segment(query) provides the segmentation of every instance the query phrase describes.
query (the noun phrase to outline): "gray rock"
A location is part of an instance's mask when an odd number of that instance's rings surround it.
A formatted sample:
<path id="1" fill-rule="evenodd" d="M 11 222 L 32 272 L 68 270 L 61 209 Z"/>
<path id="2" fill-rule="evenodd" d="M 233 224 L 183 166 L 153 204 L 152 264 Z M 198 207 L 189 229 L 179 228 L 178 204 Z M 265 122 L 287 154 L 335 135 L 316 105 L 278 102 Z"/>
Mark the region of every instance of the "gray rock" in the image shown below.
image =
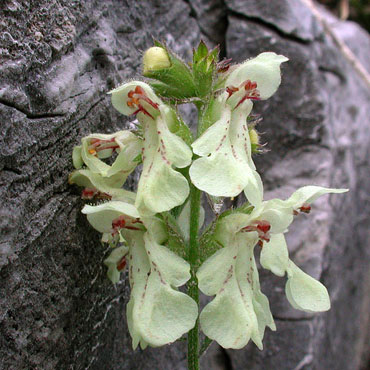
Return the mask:
<path id="1" fill-rule="evenodd" d="M 312 16 L 307 9 L 300 17 L 292 18 L 293 32 L 286 28 L 280 17 L 291 17 L 290 7 L 295 7 L 298 2 L 276 2 L 275 6 L 290 5 L 286 14 L 273 13 L 272 1 L 231 1 L 226 4 L 232 9 L 226 39 L 227 56 L 238 62 L 268 49 L 286 55 L 291 60 L 283 65 L 283 75 L 281 87 L 271 100 L 256 103 L 254 111 L 261 114 L 264 119 L 259 128 L 265 133 L 263 139 L 272 151 L 257 159 L 257 167 L 262 169 L 262 175 L 267 191 L 266 197 L 286 197 L 296 188 L 305 184 L 313 184 L 337 187 L 348 187 L 351 193 L 321 199 L 315 203 L 310 217 L 300 217 L 293 223 L 287 236 L 291 256 L 302 268 L 313 276 L 321 279 L 328 288 L 332 301 L 332 310 L 323 314 L 310 315 L 292 309 L 284 296 L 285 279 L 273 277 L 263 271 L 261 278 L 264 291 L 271 300 L 271 309 L 277 321 L 277 333 L 268 332 L 265 341 L 265 350 L 261 352 L 251 345 L 244 351 L 228 351 L 233 368 L 264 369 L 359 369 L 368 343 L 369 322 L 364 311 L 369 309 L 369 280 L 365 277 L 369 270 L 369 254 L 367 247 L 369 232 L 365 225 L 369 222 L 369 202 L 365 195 L 369 188 L 369 178 L 365 168 L 369 166 L 368 152 L 369 142 L 370 93 L 365 84 L 319 25 L 312 27 Z M 369 48 L 364 48 L 370 41 L 367 33 L 350 23 L 335 21 L 335 31 L 348 45 L 370 71 Z M 290 330 L 279 330 L 282 322 Z M 259 18 L 257 24 L 250 16 Z M 274 354 L 277 347 L 279 355 Z"/>
<path id="2" fill-rule="evenodd" d="M 71 154 L 73 146 L 78 144 L 81 137 L 91 132 L 112 132 L 127 125 L 127 119 L 115 112 L 106 93 L 121 82 L 140 73 L 141 51 L 152 45 L 152 36 L 165 41 L 181 55 L 189 57 L 192 47 L 200 37 L 197 23 L 189 16 L 190 7 L 180 0 L 170 3 L 156 2 L 80 1 L 39 1 L 30 6 L 26 2 L 8 1 L 1 4 L 1 75 L 0 102 L 1 128 L 0 161 L 1 205 L 0 264 L 1 268 L 0 309 L 0 369 L 154 369 L 160 362 L 162 369 L 184 369 L 186 352 L 183 344 L 157 349 L 132 351 L 125 316 L 125 308 L 129 295 L 128 281 L 124 279 L 115 289 L 106 278 L 102 261 L 107 251 L 101 245 L 99 235 L 90 227 L 81 212 L 80 190 L 68 185 L 67 178 L 72 169 Z"/>
<path id="3" fill-rule="evenodd" d="M 67 185 L 67 176 L 72 169 L 71 152 L 82 136 L 92 132 L 111 132 L 127 126 L 127 119 L 115 112 L 106 93 L 121 82 L 140 73 L 141 51 L 152 45 L 152 36 L 165 41 L 181 55 L 189 58 L 191 49 L 201 37 L 213 43 L 221 43 L 222 54 L 239 62 L 268 49 L 288 56 L 291 61 L 283 66 L 283 82 L 277 94 L 269 101 L 256 103 L 254 112 L 264 115 L 260 128 L 271 151 L 256 160 L 265 182 L 268 197 L 288 195 L 295 187 L 309 183 L 351 188 L 351 193 L 325 198 L 316 203 L 310 217 L 299 217 L 291 228 L 287 238 L 292 258 L 308 272 L 326 283 L 332 298 L 332 311 L 318 315 L 308 315 L 290 308 L 283 294 L 284 280 L 261 271 L 262 288 L 270 298 L 272 311 L 277 319 L 278 332 L 267 331 L 262 353 L 251 344 L 241 351 L 225 351 L 214 343 L 201 361 L 204 369 L 348 369 L 358 369 L 368 361 L 370 289 L 368 274 L 370 257 L 367 249 L 369 217 L 369 91 L 308 9 L 299 1 L 179 1 L 54 1 L 25 2 L 10 0 L 0 4 L 0 131 L 0 192 L 1 196 L 0 219 L 0 369 L 116 369 L 186 369 L 186 348 L 183 342 L 162 348 L 132 351 L 125 316 L 129 292 L 126 275 L 115 288 L 107 281 L 102 261 L 107 252 L 80 212 L 83 204 L 78 189 Z M 336 31 L 369 70 L 369 36 L 356 25 L 328 18 Z"/>

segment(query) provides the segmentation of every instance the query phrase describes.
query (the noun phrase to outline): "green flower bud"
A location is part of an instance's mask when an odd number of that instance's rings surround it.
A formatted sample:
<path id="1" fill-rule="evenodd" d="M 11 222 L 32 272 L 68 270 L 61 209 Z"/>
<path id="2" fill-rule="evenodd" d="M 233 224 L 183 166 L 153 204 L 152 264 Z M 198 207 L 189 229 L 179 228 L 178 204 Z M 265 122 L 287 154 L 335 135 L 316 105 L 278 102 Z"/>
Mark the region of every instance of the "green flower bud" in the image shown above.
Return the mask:
<path id="1" fill-rule="evenodd" d="M 155 46 L 150 48 L 144 53 L 143 58 L 143 74 L 145 74 L 152 71 L 155 71 L 168 68 L 171 66 L 171 62 L 167 53 L 166 50 L 160 47 Z"/>
<path id="2" fill-rule="evenodd" d="M 143 76 L 156 80 L 150 83 L 156 94 L 166 97 L 176 99 L 182 99 L 194 97 L 197 97 L 197 93 L 193 75 L 188 65 L 185 63 L 165 46 L 158 42 L 155 42 L 155 46 L 147 50 L 144 55 L 143 62 Z"/>

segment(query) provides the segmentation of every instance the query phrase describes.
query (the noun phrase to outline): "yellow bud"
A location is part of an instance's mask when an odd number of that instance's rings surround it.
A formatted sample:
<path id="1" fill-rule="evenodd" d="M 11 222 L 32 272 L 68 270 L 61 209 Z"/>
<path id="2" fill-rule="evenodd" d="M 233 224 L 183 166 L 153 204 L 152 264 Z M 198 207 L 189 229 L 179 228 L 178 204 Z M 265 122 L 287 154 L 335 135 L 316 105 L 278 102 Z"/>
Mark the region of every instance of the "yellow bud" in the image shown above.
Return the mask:
<path id="1" fill-rule="evenodd" d="M 249 132 L 250 139 L 252 147 L 254 144 L 254 146 L 258 146 L 259 142 L 259 136 L 256 130 L 254 129 L 250 129 Z"/>
<path id="2" fill-rule="evenodd" d="M 160 47 L 151 47 L 144 53 L 143 58 L 143 74 L 153 71 L 161 70 L 162 69 L 168 68 L 172 65 L 171 64 L 169 57 L 165 49 L 164 49 Z"/>

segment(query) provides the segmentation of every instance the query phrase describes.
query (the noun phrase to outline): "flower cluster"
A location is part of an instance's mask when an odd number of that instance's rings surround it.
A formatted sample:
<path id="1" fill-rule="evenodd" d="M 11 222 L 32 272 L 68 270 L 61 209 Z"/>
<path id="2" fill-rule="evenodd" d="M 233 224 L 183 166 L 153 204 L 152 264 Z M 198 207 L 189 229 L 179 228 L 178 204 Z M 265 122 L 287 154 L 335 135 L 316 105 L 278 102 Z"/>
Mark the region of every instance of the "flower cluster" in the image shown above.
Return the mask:
<path id="1" fill-rule="evenodd" d="M 128 324 L 134 347 L 159 346 L 173 342 L 193 328 L 198 317 L 198 304 L 188 295 L 177 289 L 191 278 L 191 271 L 195 271 L 199 289 L 206 295 L 215 297 L 203 309 L 198 319 L 204 334 L 226 348 L 242 348 L 251 339 L 260 349 L 266 325 L 275 331 L 275 326 L 267 298 L 261 291 L 254 250 L 259 245 L 261 266 L 279 276 L 287 275 L 286 297 L 294 308 L 309 312 L 327 311 L 330 307 L 329 293 L 322 284 L 305 273 L 290 260 L 284 236 L 297 213 L 309 213 L 311 202 L 326 193 L 340 193 L 347 190 L 308 186 L 298 189 L 286 200 L 275 199 L 264 201 L 262 181 L 251 156 L 260 146 L 257 132 L 250 120 L 253 102 L 268 99 L 277 91 L 281 81 L 280 65 L 288 58 L 268 51 L 238 65 L 230 65 L 230 61 L 218 62 L 218 49 L 209 51 L 202 41 L 195 51 L 190 67 L 159 42 L 145 53 L 143 74 L 150 82 L 130 81 L 110 92 L 113 106 L 123 115 L 136 117 L 140 125 L 136 131 L 120 131 L 110 135 L 94 134 L 83 138 L 81 145 L 74 148 L 73 159 L 75 170 L 70 176 L 69 182 L 83 187 L 82 197 L 91 201 L 98 200 L 99 205 L 85 205 L 82 211 L 92 226 L 102 234 L 102 240 L 113 248 L 105 262 L 110 280 L 116 284 L 127 265 L 131 290 L 131 297 L 126 310 Z M 191 220 L 193 216 L 188 194 L 192 187 L 207 193 L 213 199 L 238 196 L 243 191 L 249 203 L 238 209 L 230 209 L 217 215 L 217 219 L 199 237 L 201 247 L 205 247 L 203 263 L 188 260 L 188 252 Z M 194 140 L 191 131 L 178 115 L 176 105 L 193 101 L 199 110 L 198 137 Z M 123 188 L 128 177 L 138 165 L 143 165 L 136 193 Z M 201 208 L 198 223 L 202 227 L 205 212 Z"/>

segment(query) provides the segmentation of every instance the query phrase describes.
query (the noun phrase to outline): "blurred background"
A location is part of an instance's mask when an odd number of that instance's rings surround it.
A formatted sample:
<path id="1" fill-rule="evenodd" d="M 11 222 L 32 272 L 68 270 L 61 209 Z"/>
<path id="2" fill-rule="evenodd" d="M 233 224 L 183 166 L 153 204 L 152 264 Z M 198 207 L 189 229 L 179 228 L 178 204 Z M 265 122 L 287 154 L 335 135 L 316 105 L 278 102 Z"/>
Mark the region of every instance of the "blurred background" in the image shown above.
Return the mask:
<path id="1" fill-rule="evenodd" d="M 354 21 L 358 23 L 369 32 L 370 30 L 370 4 L 368 0 L 320 0 L 319 3 L 323 4 L 342 20 L 349 20 Z"/>
<path id="2" fill-rule="evenodd" d="M 308 184 L 350 188 L 350 192 L 342 196 L 325 197 L 316 202 L 309 217 L 300 217 L 293 224 L 287 236 L 291 258 L 303 269 L 327 285 L 333 306 L 329 312 L 313 315 L 296 311 L 289 306 L 284 294 L 285 281 L 261 270 L 262 291 L 269 297 L 277 328 L 276 332 L 266 331 L 263 352 L 251 343 L 241 351 L 225 350 L 213 343 L 202 360 L 202 369 L 355 370 L 369 368 L 370 338 L 369 164 L 370 68 L 369 5 L 367 1 L 252 0 L 147 0 L 2 0 L 0 4 L 0 347 L 0 369 L 8 369 L 181 370 L 186 368 L 186 350 L 184 341 L 162 348 L 132 351 L 125 315 L 129 294 L 127 273 L 115 287 L 106 279 L 106 269 L 102 262 L 108 252 L 80 212 L 83 205 L 80 190 L 68 184 L 67 179 L 72 169 L 71 153 L 82 137 L 92 132 L 110 133 L 128 126 L 129 120 L 113 109 L 107 92 L 127 80 L 140 76 L 142 51 L 152 46 L 152 37 L 161 40 L 186 60 L 190 60 L 192 50 L 202 38 L 209 46 L 220 45 L 222 58 L 232 58 L 237 64 L 266 50 L 284 54 L 291 60 L 282 66 L 282 84 L 271 100 L 255 103 L 253 112 L 264 119 L 257 127 L 269 152 L 254 158 L 266 187 L 266 198 L 286 197 L 297 187 Z M 186 121 L 192 125 L 192 113 L 187 111 Z M 134 177 L 128 186 L 136 187 Z"/>

